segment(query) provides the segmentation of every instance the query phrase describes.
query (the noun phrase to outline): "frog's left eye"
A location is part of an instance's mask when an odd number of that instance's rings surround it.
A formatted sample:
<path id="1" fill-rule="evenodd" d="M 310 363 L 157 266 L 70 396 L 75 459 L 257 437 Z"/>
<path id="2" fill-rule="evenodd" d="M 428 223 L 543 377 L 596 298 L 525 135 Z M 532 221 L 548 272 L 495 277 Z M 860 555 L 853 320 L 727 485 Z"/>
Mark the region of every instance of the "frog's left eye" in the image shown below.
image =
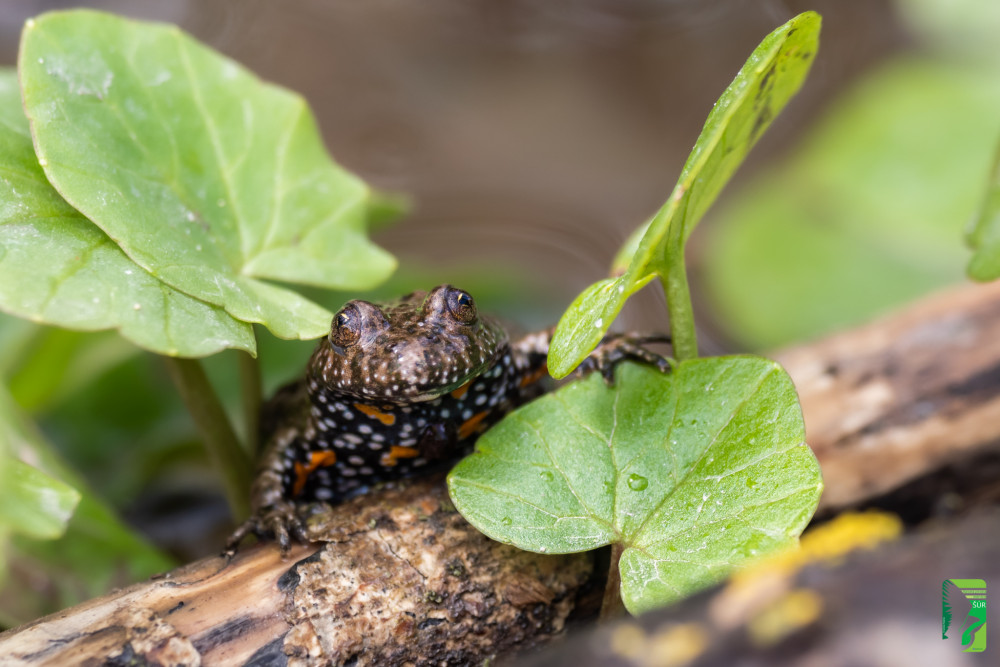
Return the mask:
<path id="1" fill-rule="evenodd" d="M 477 310 L 473 297 L 464 291 L 457 289 L 452 289 L 448 295 L 447 303 L 449 310 L 454 317 L 464 324 L 471 324 L 477 320 Z"/>

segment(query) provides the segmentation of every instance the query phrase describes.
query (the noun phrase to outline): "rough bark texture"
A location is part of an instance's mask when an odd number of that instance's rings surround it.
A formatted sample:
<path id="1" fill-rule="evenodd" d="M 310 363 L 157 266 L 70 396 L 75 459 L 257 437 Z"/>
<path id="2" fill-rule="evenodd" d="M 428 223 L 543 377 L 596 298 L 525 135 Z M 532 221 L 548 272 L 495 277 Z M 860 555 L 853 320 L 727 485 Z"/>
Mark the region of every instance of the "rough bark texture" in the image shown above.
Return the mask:
<path id="1" fill-rule="evenodd" d="M 357 665 L 473 665 L 516 647 L 528 647 L 561 631 L 593 569 L 590 555 L 540 556 L 495 543 L 471 528 L 452 507 L 440 479 L 420 482 L 350 502 L 311 519 L 310 533 L 325 542 L 322 546 L 296 547 L 284 562 L 272 544 L 242 550 L 230 563 L 220 557 L 200 562 L 0 635 L 0 655 L 4 664 L 60 665 L 86 664 L 187 666 L 205 664 L 262 665 L 348 664 Z"/>
<path id="2" fill-rule="evenodd" d="M 302 664 L 475 664 L 515 648 L 530 646 L 560 633 L 581 592 L 591 590 L 592 562 L 590 556 L 539 556 L 493 543 L 468 526 L 453 510 L 439 479 L 360 498 L 312 519 L 310 531 L 324 546 L 299 547 L 283 562 L 272 544 L 242 550 L 233 561 L 208 559 L 0 635 L 0 652 L 5 664 L 295 665 Z M 994 472 L 1000 464 L 1000 283 L 964 288 L 929 299 L 883 321 L 778 355 L 800 391 L 809 441 L 818 456 L 827 485 L 821 506 L 828 512 L 898 494 L 897 502 L 936 503 L 956 494 L 942 493 L 942 480 L 965 493 L 965 500 L 995 503 L 1000 496 Z M 979 572 L 947 570 L 927 592 L 931 601 L 942 576 L 982 576 Z M 917 581 L 903 580 L 902 592 Z"/>
<path id="3" fill-rule="evenodd" d="M 984 285 L 969 285 L 928 298 L 907 309 L 869 325 L 778 354 L 776 358 L 787 368 L 799 392 L 805 417 L 807 440 L 820 462 L 826 486 L 821 502 L 821 512 L 855 505 L 884 494 L 941 467 L 1000 450 L 1000 282 Z"/>

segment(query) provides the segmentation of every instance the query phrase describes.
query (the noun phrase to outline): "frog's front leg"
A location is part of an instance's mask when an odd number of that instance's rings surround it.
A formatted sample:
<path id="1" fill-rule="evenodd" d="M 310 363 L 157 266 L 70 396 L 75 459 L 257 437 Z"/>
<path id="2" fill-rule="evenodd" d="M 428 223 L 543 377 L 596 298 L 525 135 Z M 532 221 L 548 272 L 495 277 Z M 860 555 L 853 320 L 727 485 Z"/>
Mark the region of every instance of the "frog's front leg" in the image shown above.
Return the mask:
<path id="1" fill-rule="evenodd" d="M 453 457 L 455 448 L 458 438 L 458 431 L 453 422 L 435 422 L 426 427 L 419 440 L 417 447 L 422 457 L 429 462 L 434 462 Z"/>
<path id="2" fill-rule="evenodd" d="M 595 371 L 600 372 L 606 384 L 610 386 L 614 384 L 614 373 L 618 364 L 627 360 L 636 361 L 657 367 L 661 372 L 666 373 L 672 370 L 673 359 L 656 353 L 645 346 L 652 343 L 671 343 L 671 337 L 666 334 L 649 334 L 626 333 L 625 334 L 608 334 L 574 371 L 579 377 Z"/>
<path id="3" fill-rule="evenodd" d="M 577 376 L 583 376 L 595 371 L 599 371 L 608 385 L 613 385 L 615 369 L 620 362 L 627 360 L 637 361 L 655 366 L 662 372 L 670 372 L 673 363 L 671 359 L 650 350 L 646 346 L 653 343 L 671 343 L 670 335 L 655 333 L 650 334 L 624 333 L 626 334 L 608 334 L 581 363 L 573 373 Z M 554 329 L 549 329 L 525 337 L 513 344 L 512 349 L 515 359 L 515 364 L 523 377 L 522 386 L 530 386 L 547 372 L 546 360 Z"/>
<path id="4" fill-rule="evenodd" d="M 282 555 L 287 554 L 292 538 L 304 543 L 308 542 L 305 526 L 297 512 L 296 505 L 287 498 L 288 492 L 285 481 L 287 468 L 290 464 L 288 457 L 294 450 L 293 442 L 297 436 L 297 432 L 291 432 L 274 438 L 260 464 L 258 473 L 251 487 L 251 516 L 235 529 L 227 540 L 224 555 L 231 557 L 235 552 L 240 542 L 250 533 L 261 537 L 270 535 L 277 541 Z"/>

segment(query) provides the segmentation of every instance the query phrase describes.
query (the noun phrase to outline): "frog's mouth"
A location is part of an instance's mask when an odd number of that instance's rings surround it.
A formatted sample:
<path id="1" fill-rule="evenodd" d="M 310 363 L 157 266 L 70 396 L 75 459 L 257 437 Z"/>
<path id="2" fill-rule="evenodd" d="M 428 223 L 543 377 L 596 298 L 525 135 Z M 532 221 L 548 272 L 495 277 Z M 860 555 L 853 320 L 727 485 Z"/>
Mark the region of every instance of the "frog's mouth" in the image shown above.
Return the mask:
<path id="1" fill-rule="evenodd" d="M 495 360 L 491 358 L 461 369 L 450 369 L 445 365 L 430 366 L 425 374 L 419 376 L 412 372 L 400 376 L 409 377 L 409 381 L 397 382 L 382 386 L 381 390 L 363 391 L 367 398 L 378 398 L 392 402 L 409 403 L 430 401 L 449 394 L 464 394 L 470 384 L 493 366 Z"/>

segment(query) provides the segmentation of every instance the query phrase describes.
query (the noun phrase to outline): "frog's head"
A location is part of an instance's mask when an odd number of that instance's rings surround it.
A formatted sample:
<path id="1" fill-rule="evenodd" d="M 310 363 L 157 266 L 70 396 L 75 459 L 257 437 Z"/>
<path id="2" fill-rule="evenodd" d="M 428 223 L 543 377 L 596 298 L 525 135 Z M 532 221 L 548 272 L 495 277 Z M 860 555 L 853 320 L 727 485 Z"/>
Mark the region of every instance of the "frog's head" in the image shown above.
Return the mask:
<path id="1" fill-rule="evenodd" d="M 450 285 L 441 285 L 428 292 L 414 292 L 396 302 L 380 304 L 359 300 L 350 301 L 334 316 L 329 336 L 318 347 L 310 363 L 310 378 L 330 391 L 360 398 L 385 400 L 400 403 L 429 400 L 458 388 L 491 367 L 506 347 L 507 336 L 497 322 L 480 314 L 471 295 Z"/>

